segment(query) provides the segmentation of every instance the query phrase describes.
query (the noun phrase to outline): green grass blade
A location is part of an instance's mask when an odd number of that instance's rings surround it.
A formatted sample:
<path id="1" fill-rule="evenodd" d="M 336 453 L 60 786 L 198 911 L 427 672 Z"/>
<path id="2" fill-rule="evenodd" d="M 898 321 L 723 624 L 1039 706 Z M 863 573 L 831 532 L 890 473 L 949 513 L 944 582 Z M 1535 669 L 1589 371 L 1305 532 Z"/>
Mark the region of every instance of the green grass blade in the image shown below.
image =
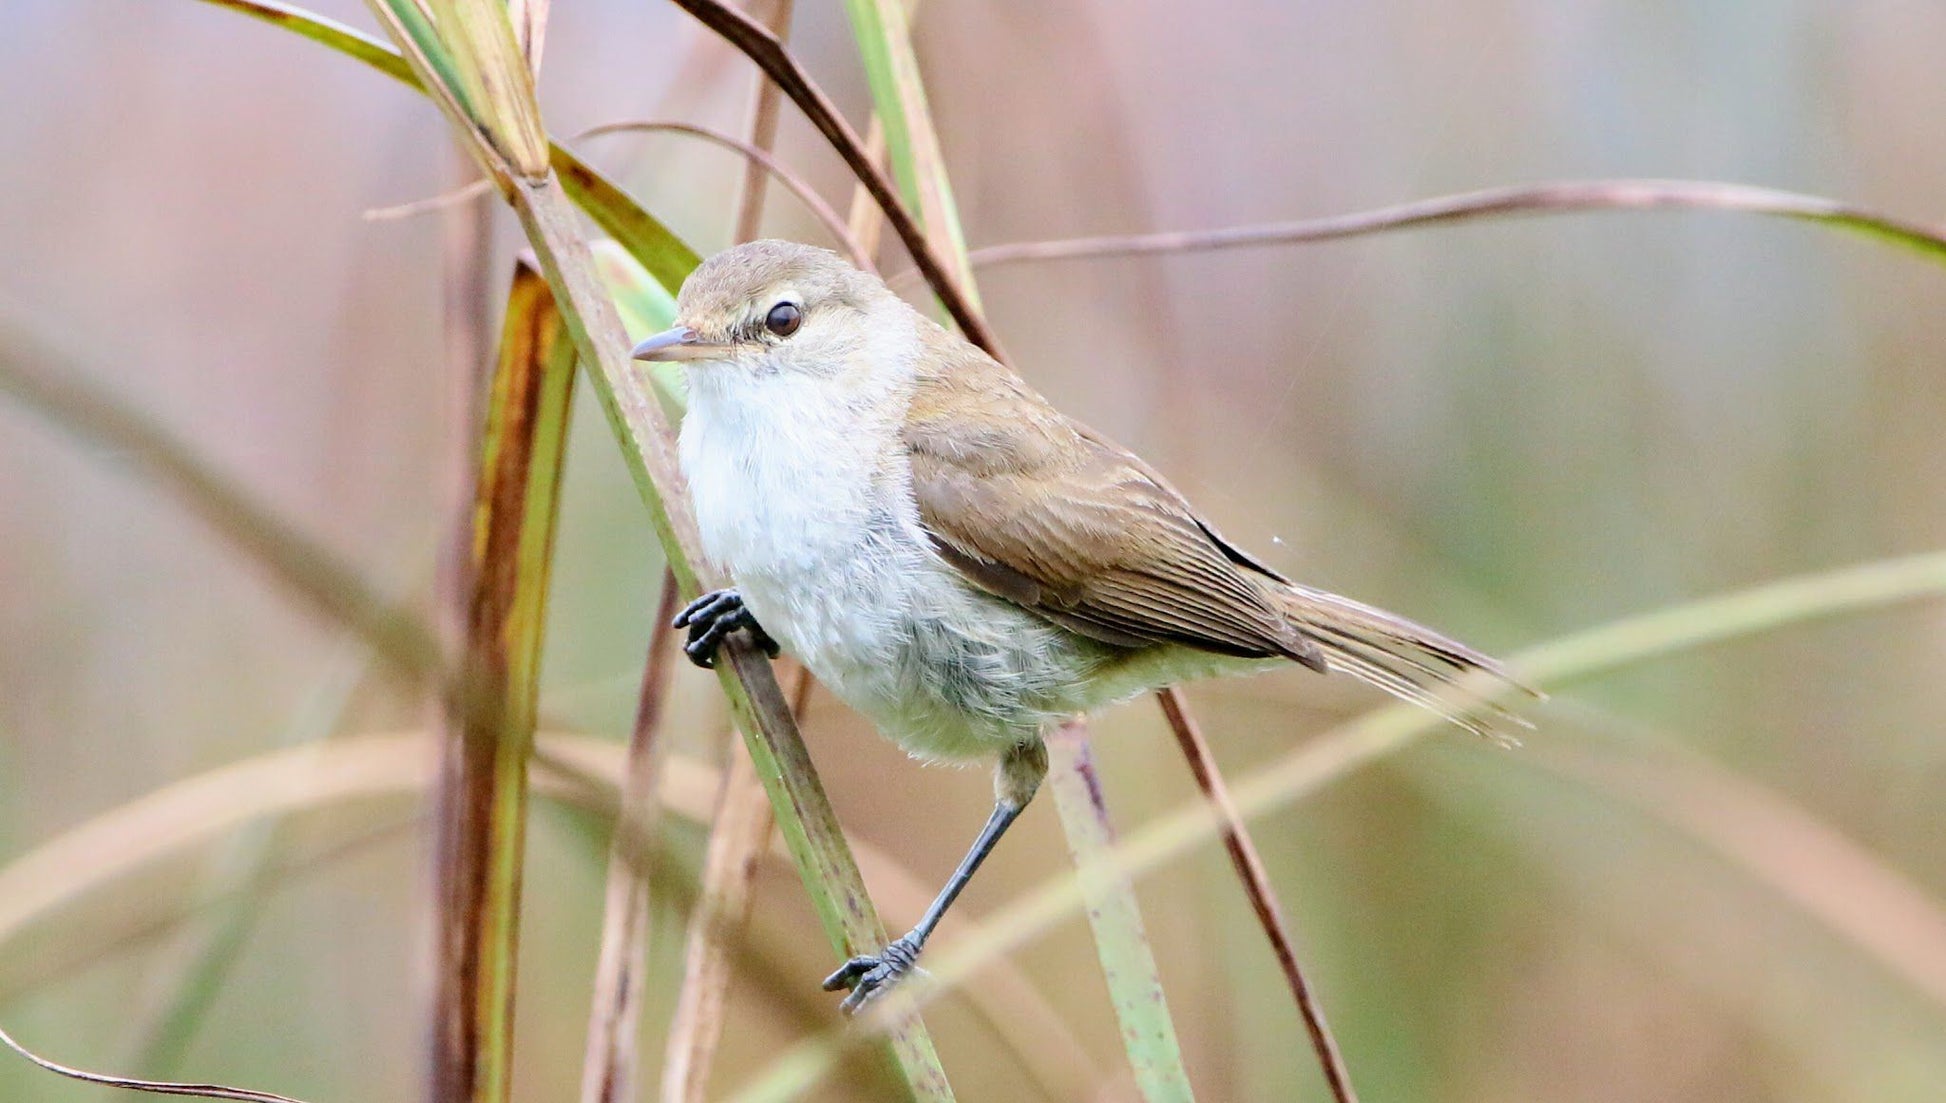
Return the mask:
<path id="1" fill-rule="evenodd" d="M 702 589 L 694 565 L 697 541 L 686 501 L 667 497 L 660 488 L 679 486 L 672 432 L 661 409 L 624 353 L 625 335 L 595 271 L 590 254 L 573 226 L 573 211 L 561 189 L 545 186 L 524 189 L 518 211 L 552 284 L 563 290 L 570 324 L 590 373 L 683 591 L 693 596 Z M 778 815 L 779 824 L 833 946 L 846 956 L 882 947 L 886 935 L 766 658 L 735 640 L 718 665 L 719 679 Z M 890 1035 L 890 1058 L 897 1063 L 915 1099 L 948 1100 L 952 1095 L 928 1034 L 915 1016 Z"/>
<path id="2" fill-rule="evenodd" d="M 1076 883 L 1084 899 L 1135 1082 L 1146 1103 L 1182 1103 L 1193 1098 L 1154 956 L 1145 932 L 1130 877 L 1115 870 L 1109 859 L 1116 841 L 1085 725 L 1077 723 L 1066 726 L 1048 740 L 1051 770 L 1049 777 L 1076 869 Z"/>
<path id="3" fill-rule="evenodd" d="M 615 304 L 631 340 L 638 340 L 674 325 L 676 309 L 674 296 L 649 274 L 633 255 L 612 239 L 602 239 L 591 243 L 591 253 L 604 285 Z M 674 363 L 640 363 L 637 369 L 651 381 L 664 408 L 670 417 L 679 418 L 687 408 L 687 383 L 682 368 Z"/>
<path id="4" fill-rule="evenodd" d="M 908 203 L 917 211 L 920 222 L 975 310 L 981 306 L 955 202 L 910 36 L 904 0 L 846 0 L 846 5 L 879 118 L 883 123 L 888 159 Z"/>
<path id="5" fill-rule="evenodd" d="M 702 258 L 658 220 L 646 212 L 623 191 L 565 147 L 555 142 L 550 149 L 550 161 L 565 192 L 607 233 L 613 237 L 671 296 Z M 395 49 L 348 26 L 276 0 L 198 0 L 290 31 L 362 63 L 424 94 L 426 89 L 407 58 Z"/>

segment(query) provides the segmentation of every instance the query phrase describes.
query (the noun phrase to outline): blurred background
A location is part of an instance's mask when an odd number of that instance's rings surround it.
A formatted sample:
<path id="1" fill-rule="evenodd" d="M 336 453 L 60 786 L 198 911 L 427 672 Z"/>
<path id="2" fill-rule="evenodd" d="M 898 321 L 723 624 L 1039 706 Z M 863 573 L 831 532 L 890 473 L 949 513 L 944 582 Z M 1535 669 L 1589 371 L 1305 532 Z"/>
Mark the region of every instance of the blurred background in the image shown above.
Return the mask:
<path id="1" fill-rule="evenodd" d="M 1946 545 L 1946 274 L 1913 253 L 1799 224 L 1720 214 L 1573 215 L 1206 256 L 1009 266 L 982 277 L 987 311 L 1022 371 L 1061 406 L 1147 455 L 1238 540 L 1295 577 L 1400 611 L 1503 653 L 1636 612 L 1778 578 Z M 1444 732 L 1257 823 L 1256 833 L 1359 1086 L 1368 1100 L 1938 1100 L 1946 1071 L 1946 614 L 1924 602 L 1689 652 L 1564 689 L 1512 754 Z M 970 244 L 1272 221 L 1547 177 L 1658 176 L 1742 181 L 1843 198 L 1925 222 L 1946 217 L 1945 8 L 1915 0 L 1751 4 L 1608 0 L 1136 3 L 931 0 L 915 19 L 921 56 Z M 445 121 L 422 98 L 316 45 L 201 3 L 11 0 L 0 13 L 0 308 L 14 350 L 115 392 L 395 596 L 426 603 L 451 501 L 439 215 L 371 222 L 363 212 L 434 195 L 464 179 Z M 9 859 L 156 789 L 305 740 L 424 729 L 426 707 L 121 456 L 0 397 L 0 858 Z M 0 1024 L 59 1059 L 120 1072 L 250 1084 L 318 1101 L 415 1099 L 421 1088 L 429 863 L 424 801 L 392 790 L 177 853 L 8 931 L 0 947 Z M 1140 886 L 1193 1078 L 1209 1101 L 1323 1097 L 1298 1019 L 1224 855 L 1208 845 Z M 571 445 L 542 700 L 544 729 L 625 737 L 662 567 L 640 503 L 586 389 Z M 583 0 L 554 7 L 541 92 L 555 134 L 634 117 L 742 126 L 753 70 L 670 4 Z M 607 850 L 601 821 L 543 802 L 534 812 L 520 985 L 517 1099 L 566 1099 L 578 1079 Z M 913 765 L 825 694 L 806 732 L 844 824 L 930 888 L 949 870 L 989 806 L 986 774 Z M 1295 672 L 1188 691 L 1232 779 L 1379 701 L 1356 685 Z M 762 875 L 754 929 L 807 994 L 738 988 L 716 1086 L 727 1091 L 805 1028 L 798 1010 L 831 957 L 788 866 Z M 593 138 L 582 149 L 705 254 L 728 244 L 737 158 L 688 138 Z M 1085 925 L 1077 919 L 1014 956 L 1069 1030 L 1067 1067 L 1115 1084 L 1124 1060 Z M 1097 724 L 1106 789 L 1126 830 L 1195 796 L 1156 709 L 1138 701 Z M 1045 1086 L 960 1004 L 929 1016 L 962 1100 L 1039 1099 Z M 961 905 L 974 918 L 1068 864 L 1054 813 L 1035 808 Z M 840 5 L 800 1 L 791 34 L 800 57 L 861 125 L 870 104 Z M 708 760 L 724 718 L 713 678 L 683 668 L 670 730 Z M 785 108 L 779 153 L 842 209 L 850 181 L 801 116 Z M 677 919 L 658 926 L 644 1054 L 651 1083 L 681 947 Z M 0 1099 L 98 1098 L 6 1059 Z M 822 242 L 818 226 L 773 189 L 767 232 Z M 488 279 L 500 295 L 517 237 L 504 214 Z M 316 11 L 372 30 L 356 0 L 318 0 Z M 56 880 L 114 860 L 114 846 L 47 874 Z"/>

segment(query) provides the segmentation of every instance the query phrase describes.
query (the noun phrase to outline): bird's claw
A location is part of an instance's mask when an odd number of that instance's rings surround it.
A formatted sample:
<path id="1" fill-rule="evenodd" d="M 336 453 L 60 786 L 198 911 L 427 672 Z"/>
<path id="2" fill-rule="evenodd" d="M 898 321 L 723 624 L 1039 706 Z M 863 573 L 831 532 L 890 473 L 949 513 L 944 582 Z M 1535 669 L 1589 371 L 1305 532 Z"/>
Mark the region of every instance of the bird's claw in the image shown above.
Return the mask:
<path id="1" fill-rule="evenodd" d="M 823 981 L 825 991 L 852 990 L 840 1004 L 840 1010 L 849 1016 L 855 1014 L 914 969 L 923 944 L 908 935 L 892 941 L 877 955 L 864 955 L 853 957 Z"/>
<path id="2" fill-rule="evenodd" d="M 682 650 L 692 663 L 707 670 L 714 667 L 717 649 L 731 632 L 741 629 L 749 632 L 754 643 L 774 660 L 780 653 L 780 646 L 761 626 L 745 606 L 739 592 L 732 588 L 706 593 L 683 609 L 673 621 L 673 628 L 688 628 L 688 638 Z"/>

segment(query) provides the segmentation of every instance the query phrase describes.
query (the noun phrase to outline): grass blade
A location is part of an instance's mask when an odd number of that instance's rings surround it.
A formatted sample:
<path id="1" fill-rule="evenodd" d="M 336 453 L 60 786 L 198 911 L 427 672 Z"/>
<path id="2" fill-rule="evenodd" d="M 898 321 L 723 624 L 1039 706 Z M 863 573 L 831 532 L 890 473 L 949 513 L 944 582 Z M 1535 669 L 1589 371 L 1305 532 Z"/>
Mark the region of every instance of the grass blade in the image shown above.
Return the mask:
<path id="1" fill-rule="evenodd" d="M 527 770 L 535 723 L 539 664 L 574 368 L 574 349 L 546 281 L 524 263 L 515 269 L 489 403 L 476 498 L 465 653 L 460 685 L 446 696 L 451 735 L 444 746 L 436 848 L 439 877 L 432 1098 L 500 1103 L 509 1096 L 515 959 L 526 823 Z"/>
<path id="2" fill-rule="evenodd" d="M 600 227 L 628 251 L 671 295 L 702 258 L 610 181 L 557 142 L 550 147 L 550 160 L 563 189 Z M 438 93 L 429 91 L 405 55 L 359 31 L 278 0 L 198 0 L 293 32 L 363 63 L 421 93 L 439 99 Z"/>
<path id="3" fill-rule="evenodd" d="M 846 222 L 848 233 L 866 256 L 876 256 L 882 235 L 883 217 L 873 202 L 870 191 L 861 183 L 855 184 Z M 883 122 L 874 111 L 865 138 L 864 156 L 875 166 L 884 160 L 885 146 Z"/>
<path id="4" fill-rule="evenodd" d="M 530 183 L 544 177 L 548 167 L 548 145 L 535 95 L 533 74 L 504 4 L 490 0 L 425 0 L 434 14 L 441 40 L 469 107 L 468 120 L 479 143 L 509 167 L 512 173 Z M 394 9 L 414 6 L 422 0 L 381 0 Z"/>
<path id="5" fill-rule="evenodd" d="M 911 42 L 904 0 L 846 0 L 846 6 L 869 83 L 889 162 L 909 203 L 917 208 L 921 224 L 941 256 L 948 263 L 974 310 L 981 307 L 952 190 Z"/>
<path id="6" fill-rule="evenodd" d="M 1201 231 L 1167 232 L 1013 243 L 984 247 L 971 253 L 971 263 L 979 269 L 1028 262 L 1176 254 L 1330 240 L 1393 230 L 1462 223 L 1481 218 L 1592 211 L 1682 209 L 1765 215 L 1821 224 L 1909 248 L 1937 262 L 1946 262 L 1946 226 L 1920 223 L 1827 198 L 1765 188 L 1719 182 L 1648 179 L 1619 179 L 1588 181 L 1561 181 L 1493 188 L 1338 216 Z"/>
<path id="7" fill-rule="evenodd" d="M 40 1056 L 24 1047 L 4 1031 L 0 1029 L 0 1043 L 40 1068 L 67 1078 L 88 1083 L 151 1094 L 239 1101 L 243 1103 L 303 1103 L 293 1098 L 272 1093 L 208 1083 L 196 1084 L 134 1079 L 93 1072 L 58 1063 Z"/>
<path id="8" fill-rule="evenodd" d="M 674 0 L 683 8 L 748 56 L 795 102 L 868 190 L 949 313 L 968 337 L 984 348 L 995 348 L 993 335 L 958 280 L 930 244 L 920 223 L 904 208 L 890 182 L 869 157 L 858 135 L 837 111 L 831 99 L 809 77 L 807 72 L 766 28 L 718 0 Z"/>
<path id="9" fill-rule="evenodd" d="M 175 782 L 99 814 L 0 866 L 0 948 L 40 925 L 62 922 L 68 909 L 97 909 L 92 895 L 254 823 L 352 803 L 419 799 L 437 781 L 436 739 L 415 733 L 347 735 L 322 743 L 268 752 Z M 1085 1099 L 1100 1080 L 1088 1055 L 1025 976 L 1002 960 L 982 974 L 982 984 L 962 991 L 968 1009 L 1004 1040 L 1036 1082 L 1056 1087 L 1054 1098 Z M 610 739 L 556 732 L 539 734 L 534 762 L 537 794 L 612 821 L 618 820 L 625 751 Z M 661 768 L 656 801 L 671 814 L 698 825 L 713 822 L 713 797 L 724 783 L 720 773 L 691 758 L 670 757 Z M 875 890 L 903 911 L 918 912 L 931 900 L 932 888 L 865 841 L 853 844 Z M 797 987 L 786 987 L 785 1009 L 814 1028 L 828 1021 L 828 1007 Z M 722 939 L 741 964 L 773 984 L 779 974 L 739 935 Z M 161 912 L 142 932 L 188 917 L 177 900 L 157 908 L 157 896 L 144 892 L 149 913 Z M 104 929 L 90 935 L 99 950 L 121 944 L 136 931 Z M 0 971 L 0 998 L 18 999 L 25 991 L 14 970 Z M 87 946 L 72 949 L 51 967 L 56 971 L 95 960 Z M 658 864 L 658 884 L 682 890 L 669 864 Z M 949 916 L 940 937 L 963 938 L 965 927 Z M 761 850 L 761 857 L 790 861 L 788 852 L 776 845 Z M 40 980 L 46 978 L 48 962 L 36 960 Z"/>
<path id="10" fill-rule="evenodd" d="M 764 147 L 707 126 L 676 120 L 641 120 L 612 122 L 591 127 L 573 136 L 577 140 L 617 133 L 667 132 L 692 136 L 739 153 L 746 159 L 745 187 L 752 173 L 760 175 L 768 173 L 794 195 L 860 269 L 876 272 L 875 265 L 860 243 L 851 236 L 845 224 L 808 182 Z M 775 88 L 766 83 L 764 88 Z"/>
<path id="11" fill-rule="evenodd" d="M 726 746 L 723 781 L 706 853 L 700 894 L 688 922 L 683 977 L 666 1042 L 661 1094 L 663 1103 L 704 1103 L 732 976 L 729 941 L 743 933 L 748 919 L 758 859 L 774 829 L 775 820 L 750 756 Z M 745 242 L 758 237 L 768 188 L 765 169 L 776 165 L 770 158 L 777 128 L 779 91 L 773 83 L 760 77 L 755 83 L 746 142 L 731 141 L 749 153 L 736 201 L 732 240 Z M 790 707 L 794 722 L 801 721 L 813 686 L 809 671 L 799 667 Z M 781 38 L 788 35 L 793 9 L 793 0 L 775 0 L 765 21 Z M 785 171 L 778 178 L 817 208 L 823 207 L 816 194 Z"/>
<path id="12" fill-rule="evenodd" d="M 1084 723 L 1078 721 L 1066 725 L 1047 740 L 1051 768 L 1048 777 L 1076 868 L 1076 883 L 1083 898 L 1136 1084 L 1146 1103 L 1179 1103 L 1194 1099 L 1151 947 L 1145 933 L 1130 877 L 1113 869 L 1107 858 L 1116 843 Z"/>
<path id="13" fill-rule="evenodd" d="M 507 0 L 508 20 L 511 25 L 517 47 L 534 79 L 538 81 L 543 55 L 546 23 L 550 0 Z"/>

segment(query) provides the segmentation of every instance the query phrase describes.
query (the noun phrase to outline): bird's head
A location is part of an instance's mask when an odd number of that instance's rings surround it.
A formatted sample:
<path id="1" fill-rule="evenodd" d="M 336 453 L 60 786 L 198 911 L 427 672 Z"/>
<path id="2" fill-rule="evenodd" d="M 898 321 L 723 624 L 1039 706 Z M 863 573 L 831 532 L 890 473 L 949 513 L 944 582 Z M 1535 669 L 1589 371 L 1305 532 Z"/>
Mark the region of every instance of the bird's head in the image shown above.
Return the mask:
<path id="1" fill-rule="evenodd" d="M 829 250 L 780 240 L 758 240 L 720 252 L 699 265 L 685 281 L 678 296 L 676 325 L 639 343 L 631 354 L 638 360 L 686 363 L 698 376 L 723 366 L 758 373 L 836 374 L 857 360 L 869 335 L 880 332 L 906 308 L 876 277 L 860 271 Z"/>

